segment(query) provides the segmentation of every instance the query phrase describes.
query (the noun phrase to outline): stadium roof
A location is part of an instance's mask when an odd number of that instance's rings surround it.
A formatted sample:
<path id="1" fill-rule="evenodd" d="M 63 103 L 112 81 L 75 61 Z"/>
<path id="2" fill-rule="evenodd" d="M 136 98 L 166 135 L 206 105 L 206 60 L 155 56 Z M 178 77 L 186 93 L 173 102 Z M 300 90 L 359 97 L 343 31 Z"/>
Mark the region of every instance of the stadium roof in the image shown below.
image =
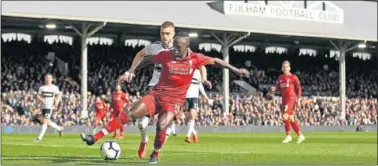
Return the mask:
<path id="1" fill-rule="evenodd" d="M 258 17 L 253 16 L 237 15 L 226 15 L 218 8 L 222 6 L 222 2 L 206 1 L 113 1 L 109 2 L 105 1 L 94 1 L 90 2 L 80 1 L 2 1 L 2 15 L 7 16 L 37 18 L 103 22 L 158 26 L 164 21 L 169 20 L 175 22 L 177 27 L 199 29 L 217 30 L 222 31 L 246 32 L 281 35 L 315 37 L 354 40 L 358 40 L 377 41 L 377 3 L 366 1 L 334 1 L 333 3 L 344 11 L 344 20 L 343 24 L 327 23 Z M 363 12 L 356 12 L 356 9 L 360 10 L 363 9 Z"/>

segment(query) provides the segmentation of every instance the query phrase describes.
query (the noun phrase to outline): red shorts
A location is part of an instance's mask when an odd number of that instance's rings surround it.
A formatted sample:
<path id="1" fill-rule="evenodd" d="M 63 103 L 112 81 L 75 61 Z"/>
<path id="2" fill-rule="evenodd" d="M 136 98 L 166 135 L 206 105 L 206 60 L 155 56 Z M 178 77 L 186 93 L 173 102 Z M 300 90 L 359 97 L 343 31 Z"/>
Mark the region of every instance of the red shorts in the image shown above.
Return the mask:
<path id="1" fill-rule="evenodd" d="M 112 119 L 117 118 L 121 115 L 122 115 L 123 111 L 119 111 L 115 110 L 111 113 L 111 117 Z"/>
<path id="2" fill-rule="evenodd" d="M 154 115 L 166 112 L 172 112 L 175 116 L 177 119 L 181 114 L 181 110 L 183 103 L 184 102 L 178 102 L 180 103 L 175 102 L 172 100 L 168 101 L 164 101 L 157 97 L 156 98 L 153 92 L 151 92 L 149 93 L 140 100 L 146 105 L 149 112 L 150 117 L 153 117 Z"/>
<path id="3" fill-rule="evenodd" d="M 105 112 L 96 112 L 96 119 L 99 120 L 103 120 L 105 117 Z"/>
<path id="4" fill-rule="evenodd" d="M 294 109 L 296 104 L 295 102 L 289 102 L 287 103 L 281 105 L 283 106 L 281 106 L 284 113 L 291 115 L 295 114 L 294 113 Z"/>

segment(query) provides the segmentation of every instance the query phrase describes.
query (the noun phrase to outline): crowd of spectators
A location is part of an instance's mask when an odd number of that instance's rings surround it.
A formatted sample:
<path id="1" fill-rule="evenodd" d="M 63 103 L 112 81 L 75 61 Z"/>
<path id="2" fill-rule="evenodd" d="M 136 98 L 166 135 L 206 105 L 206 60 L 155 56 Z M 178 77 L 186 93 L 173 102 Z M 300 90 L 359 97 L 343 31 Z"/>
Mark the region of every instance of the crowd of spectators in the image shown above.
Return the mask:
<path id="1" fill-rule="evenodd" d="M 221 125 L 234 126 L 257 125 L 282 125 L 282 114 L 280 110 L 280 100 L 278 97 L 272 100 L 268 100 L 262 96 L 262 92 L 255 95 L 248 95 L 242 96 L 238 95 L 232 96 L 230 114 L 224 112 L 223 96 L 219 95 L 210 96 L 210 100 L 201 99 L 201 104 L 200 111 L 197 118 L 197 125 L 204 126 L 217 126 Z M 302 103 L 296 111 L 296 115 L 301 124 L 305 126 L 320 126 L 318 125 L 338 126 L 367 124 L 365 125 L 377 124 L 377 115 L 376 110 L 377 106 L 377 99 L 361 99 L 363 98 L 348 99 L 346 103 L 346 119 L 340 119 L 339 99 L 331 98 L 323 98 L 315 97 L 315 98 L 302 99 Z M 1 121 L 2 125 L 25 125 L 30 126 L 39 124 L 32 121 L 34 115 L 39 112 L 39 107 L 35 99 L 36 93 L 31 93 L 23 91 L 11 91 L 2 94 L 2 104 Z M 59 124 L 67 126 L 76 125 L 86 125 L 91 126 L 94 121 L 94 108 L 95 94 L 89 94 L 88 101 L 88 109 L 91 115 L 88 119 L 81 118 L 81 107 L 80 94 L 76 92 L 72 93 L 67 92 L 63 94 L 62 102 L 59 107 L 53 114 L 52 119 Z M 130 95 L 130 101 L 135 102 L 141 97 L 138 95 Z M 185 125 L 183 118 L 179 120 L 179 125 Z M 108 101 L 109 96 L 104 95 L 103 97 Z M 109 120 L 110 112 L 105 120 Z"/>
<path id="2" fill-rule="evenodd" d="M 305 95 L 314 96 L 328 96 L 328 98 L 319 97 L 304 99 L 296 113 L 301 125 L 340 125 L 377 124 L 377 70 L 377 64 L 376 60 L 365 61 L 347 57 L 347 96 L 346 119 L 340 119 L 340 110 L 338 106 L 338 100 L 330 96 L 338 96 L 338 68 L 336 60 L 320 56 L 314 57 L 270 53 L 266 54 L 258 50 L 254 53 L 242 53 L 231 51 L 230 62 L 238 67 L 245 67 L 251 70 L 254 76 L 244 80 L 263 92 L 265 87 L 274 84 L 280 71 L 281 62 L 285 59 L 291 61 L 294 73 L 298 74 Z M 48 72 L 53 74 L 55 79 L 54 83 L 59 87 L 64 97 L 59 107 L 52 117 L 59 125 L 92 125 L 94 121 L 94 115 L 87 119 L 81 118 L 80 84 L 80 47 L 73 46 L 63 43 L 48 44 L 43 42 L 37 42 L 27 43 L 22 41 L 2 42 L 1 84 L 2 100 L 2 115 L 1 121 L 2 125 L 39 125 L 32 121 L 32 117 L 39 112 L 38 105 L 35 99 L 36 91 L 43 83 L 43 74 Z M 198 116 L 197 125 L 207 126 L 228 125 L 282 125 L 281 113 L 279 110 L 280 98 L 268 100 L 263 97 L 264 93 L 259 92 L 254 95 L 244 93 L 243 89 L 231 81 L 239 79 L 236 75 L 230 74 L 231 92 L 239 92 L 231 97 L 230 115 L 224 112 L 223 97 L 219 95 L 221 91 L 222 75 L 220 68 L 209 66 L 208 71 L 208 76 L 215 88 L 206 91 L 213 91 L 209 101 L 201 100 L 201 108 Z M 135 54 L 143 47 L 95 45 L 88 48 L 88 98 L 89 102 L 88 109 L 92 114 L 95 96 L 100 95 L 108 100 L 113 89 L 116 78 L 129 67 Z M 140 93 L 148 83 L 152 72 L 152 67 L 140 71 L 132 84 L 125 85 L 124 90 L 128 92 L 132 103 L 140 99 Z M 50 52 L 54 52 L 57 57 L 68 63 L 68 75 L 61 71 L 54 62 L 47 60 L 46 55 Z M 222 57 L 217 51 L 206 52 L 198 50 L 212 57 Z M 179 124 L 185 124 L 184 120 L 180 120 Z M 246 64 L 248 60 L 250 64 Z"/>

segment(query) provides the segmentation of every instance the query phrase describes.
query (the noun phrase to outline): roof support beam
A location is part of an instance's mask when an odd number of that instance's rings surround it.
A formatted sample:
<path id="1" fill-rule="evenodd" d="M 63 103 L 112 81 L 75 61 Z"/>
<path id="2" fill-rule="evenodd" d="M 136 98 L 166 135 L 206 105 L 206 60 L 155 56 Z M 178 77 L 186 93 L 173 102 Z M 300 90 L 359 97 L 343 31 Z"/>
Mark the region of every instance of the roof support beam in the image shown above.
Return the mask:
<path id="1" fill-rule="evenodd" d="M 222 34 L 222 39 L 213 32 L 212 31 L 212 35 L 222 46 L 222 50 L 223 60 L 228 63 L 229 63 L 229 48 L 242 40 L 246 38 L 250 35 L 250 32 L 247 33 L 243 35 L 241 35 L 238 33 L 229 33 L 227 32 Z M 223 88 L 224 104 L 224 108 L 223 108 L 227 115 L 229 113 L 229 109 L 230 105 L 229 100 L 230 100 L 229 77 L 229 70 L 227 69 L 223 69 Z"/>
<path id="2" fill-rule="evenodd" d="M 88 116 L 88 102 L 87 98 L 88 96 L 87 81 L 88 71 L 87 66 L 88 62 L 87 49 L 87 39 L 93 35 L 107 24 L 106 23 L 105 21 L 103 24 L 97 26 L 91 30 L 90 30 L 93 25 L 93 24 L 82 23 L 81 30 L 80 30 L 73 26 L 73 30 L 81 36 L 81 86 L 82 106 L 81 117 L 83 118 L 87 118 Z"/>
<path id="3" fill-rule="evenodd" d="M 336 43 L 335 42 L 331 40 L 330 42 L 334 47 L 334 48 L 340 52 L 339 63 L 339 88 L 340 108 L 341 110 L 340 119 L 343 120 L 346 118 L 346 68 L 345 57 L 347 52 L 351 50 L 353 50 L 357 48 L 357 45 L 352 45 L 352 43 L 350 42 L 345 42 L 341 40 Z"/>

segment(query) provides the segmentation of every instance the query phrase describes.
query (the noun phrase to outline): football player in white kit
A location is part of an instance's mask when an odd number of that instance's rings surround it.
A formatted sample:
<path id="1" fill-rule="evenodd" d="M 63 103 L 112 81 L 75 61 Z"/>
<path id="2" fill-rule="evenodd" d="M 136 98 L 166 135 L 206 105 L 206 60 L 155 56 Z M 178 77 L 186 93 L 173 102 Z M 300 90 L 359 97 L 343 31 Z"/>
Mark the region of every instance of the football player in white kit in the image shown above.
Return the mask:
<path id="1" fill-rule="evenodd" d="M 167 21 L 161 24 L 160 31 L 160 35 L 161 41 L 155 42 L 149 45 L 137 53 L 134 59 L 130 68 L 133 68 L 141 62 L 145 56 L 151 56 L 155 55 L 164 50 L 168 50 L 172 49 L 173 45 L 173 39 L 175 35 L 175 28 L 174 23 L 170 22 L 171 21 Z M 149 121 L 149 117 L 144 117 L 136 120 L 141 136 L 141 141 L 139 147 L 138 154 L 139 158 L 144 158 L 146 154 L 147 149 L 148 137 L 146 131 Z M 147 94 L 147 92 L 153 88 L 158 82 L 160 77 L 162 67 L 161 64 L 154 64 L 154 68 L 153 75 L 148 85 L 144 91 L 143 95 Z M 200 71 L 201 71 L 202 80 L 204 80 L 204 84 L 211 86 L 209 81 L 207 81 L 207 77 L 206 68 L 203 66 Z"/>
<path id="2" fill-rule="evenodd" d="M 206 93 L 202 84 L 200 72 L 197 68 L 194 72 L 193 77 L 191 84 L 188 89 L 186 94 L 186 98 L 183 110 L 184 114 L 185 112 L 185 117 L 187 121 L 187 128 L 188 126 L 187 134 L 184 142 L 191 143 L 191 141 L 190 137 L 192 136 L 193 140 L 193 144 L 198 142 L 198 138 L 196 130 L 194 129 L 196 116 L 199 109 L 199 103 L 200 105 L 199 97 L 199 93 L 201 93 L 203 97 L 204 96 L 206 100 L 210 100 L 209 99 Z M 175 133 L 175 127 L 172 122 L 172 124 L 167 130 L 167 132 L 166 141 L 168 138 L 172 131 L 173 132 Z"/>
<path id="3" fill-rule="evenodd" d="M 59 126 L 54 122 L 50 121 L 51 117 L 53 111 L 58 105 L 61 99 L 61 95 L 59 89 L 56 85 L 52 84 L 53 79 L 51 74 L 46 74 L 45 77 L 45 85 L 41 86 L 38 91 L 37 99 L 41 104 L 41 109 L 42 115 L 40 115 L 40 118 L 43 124 L 39 136 L 35 139 L 35 143 L 41 141 L 47 129 L 47 125 L 48 125 L 54 128 L 59 131 L 60 138 L 61 136 L 62 138 L 64 128 Z"/>

